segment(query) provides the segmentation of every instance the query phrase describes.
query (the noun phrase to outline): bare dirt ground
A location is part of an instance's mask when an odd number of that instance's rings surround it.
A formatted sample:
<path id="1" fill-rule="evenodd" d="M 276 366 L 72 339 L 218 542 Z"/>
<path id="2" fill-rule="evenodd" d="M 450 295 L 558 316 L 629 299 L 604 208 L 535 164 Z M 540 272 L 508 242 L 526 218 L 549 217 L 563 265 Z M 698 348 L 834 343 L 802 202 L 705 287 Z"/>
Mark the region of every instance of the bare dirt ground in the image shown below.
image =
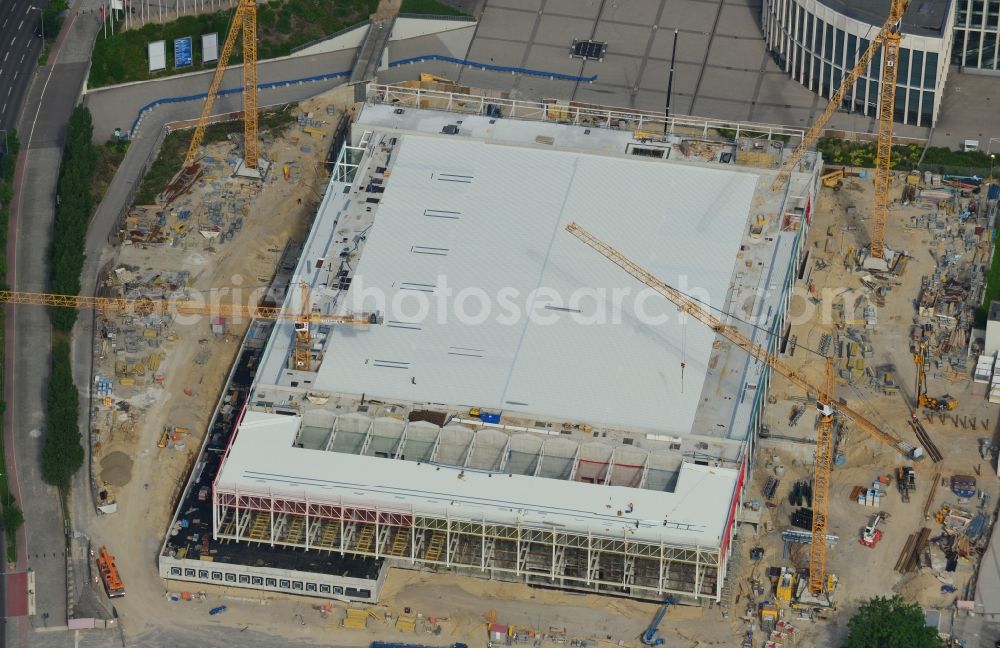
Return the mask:
<path id="1" fill-rule="evenodd" d="M 960 401 L 952 415 L 990 419 L 989 428 L 962 429 L 949 416 L 945 421 L 921 419 L 927 432 L 945 457 L 938 465 L 927 459 L 917 464 L 917 490 L 905 504 L 892 480 L 880 508 L 866 507 L 849 498 L 854 486 L 866 486 L 905 463 L 894 451 L 852 428 L 839 450 L 845 454 L 846 465 L 834 469 L 831 482 L 829 532 L 839 535 L 839 542 L 827 553 L 827 571 L 839 576 L 838 610 L 829 621 L 802 620 L 794 610 L 785 612 L 809 645 L 838 645 L 846 636 L 846 623 L 860 603 L 874 596 L 898 593 L 924 607 L 941 609 L 946 616 L 956 600 L 972 596 L 963 592 L 972 577 L 975 564 L 961 559 L 955 573 L 926 569 L 902 576 L 893 569 L 909 535 L 927 526 L 933 537 L 941 534 L 941 525 L 932 518 L 943 503 L 958 504 L 956 495 L 940 483 L 929 506 L 931 519 L 925 521 L 923 513 L 934 475 L 979 474 L 978 485 L 995 497 L 1000 490 L 993 464 L 980 458 L 978 438 L 994 436 L 1000 409 L 985 399 L 985 385 L 973 384 L 970 373 L 959 381 L 944 372 L 928 371 L 929 394 L 949 393 Z M 896 205 L 891 209 L 887 245 L 912 256 L 907 269 L 887 295 L 884 307 L 878 308 L 878 327 L 868 332 L 875 351 L 869 365 L 892 363 L 896 368 L 900 394 L 889 397 L 863 386 L 839 385 L 839 396 L 882 428 L 915 445 L 919 443 L 907 422 L 914 393 L 916 372 L 908 341 L 922 276 L 932 274 L 936 263 L 930 251 L 940 254 L 947 244 L 927 230 L 903 227 L 910 217 L 928 213 L 919 207 Z M 773 433 L 803 439 L 805 444 L 773 439 L 763 441 L 750 496 L 759 498 L 766 479 L 783 470 L 774 509 L 764 509 L 765 524 L 758 539 L 750 536 L 743 547 L 763 546 L 767 553 L 755 572 L 758 577 L 769 566 L 808 565 L 808 546 L 795 547 L 784 559 L 780 531 L 791 527 L 788 494 L 795 481 L 812 478 L 815 434 L 813 412 L 809 409 L 795 427 L 789 427 L 789 414 L 804 396 L 779 377 L 771 389 L 778 402 L 769 407 L 766 418 Z M 815 210 L 809 243 L 815 257 L 827 261 L 829 268 L 812 272 L 819 295 L 825 287 L 836 293 L 847 288 L 861 292 L 860 273 L 846 270 L 842 259 L 850 247 L 858 248 L 868 243 L 871 180 L 850 180 L 839 194 L 824 188 Z M 833 332 L 833 327 L 815 318 L 792 329 L 801 347 L 818 348 L 821 336 Z M 864 547 L 857 541 L 863 528 L 879 510 L 889 514 L 882 540 L 875 548 Z M 800 349 L 791 362 L 804 367 L 818 383 L 824 360 Z M 746 606 L 751 563 L 747 560 L 739 578 L 745 597 L 733 608 L 741 614 Z M 942 593 L 942 584 L 957 587 L 956 593 Z M 891 194 L 898 194 L 903 182 L 896 180 Z M 846 214 L 849 204 L 857 207 L 856 216 Z M 791 309 L 809 307 L 801 298 Z M 962 505 L 972 512 L 976 502 Z"/>
<path id="2" fill-rule="evenodd" d="M 128 618 L 130 628 L 140 632 L 148 624 L 161 624 L 160 609 L 170 607 L 163 598 L 164 585 L 155 572 L 154 560 L 170 518 L 174 502 L 185 481 L 249 320 L 229 320 L 223 335 L 213 335 L 208 317 L 198 316 L 188 322 L 176 318 L 158 334 L 157 353 L 163 355 L 156 369 L 137 376 L 116 376 L 116 363 L 123 360 L 120 335 L 114 346 L 104 342 L 96 370 L 103 378 L 116 378 L 110 403 L 95 398 L 95 476 L 118 507 L 117 513 L 95 517 L 87 529 L 93 546 L 106 544 L 116 556 L 129 596 L 116 604 L 120 614 Z M 343 93 L 333 92 L 302 103 L 299 112 L 312 112 L 325 134 L 321 140 L 292 125 L 283 137 L 264 147 L 263 153 L 274 165 L 260 193 L 245 188 L 247 183 L 218 173 L 172 204 L 174 211 L 191 210 L 190 222 L 203 218 L 205 197 L 210 193 L 249 198 L 241 229 L 225 245 L 201 235 L 194 229 L 165 246 L 123 245 L 116 264 L 137 276 L 173 276 L 181 270 L 190 273 L 183 288 L 209 295 L 212 289 L 227 289 L 218 302 L 248 302 L 254 290 L 266 287 L 288 240 L 302 240 L 317 206 L 325 178 L 321 170 L 337 116 L 329 116 L 325 107 L 336 104 L 343 108 Z M 235 157 L 229 142 L 207 146 L 205 154 L 220 161 Z M 184 429 L 163 448 L 157 446 L 165 427 Z M 120 320 L 115 323 L 122 328 L 130 323 Z"/>

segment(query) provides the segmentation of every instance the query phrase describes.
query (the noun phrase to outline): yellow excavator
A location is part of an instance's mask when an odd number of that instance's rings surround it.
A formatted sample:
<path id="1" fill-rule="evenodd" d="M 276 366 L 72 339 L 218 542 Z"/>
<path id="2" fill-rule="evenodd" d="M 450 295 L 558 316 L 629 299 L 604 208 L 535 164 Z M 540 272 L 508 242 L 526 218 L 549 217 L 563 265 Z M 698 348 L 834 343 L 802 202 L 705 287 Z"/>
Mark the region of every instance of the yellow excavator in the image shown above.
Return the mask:
<path id="1" fill-rule="evenodd" d="M 935 398 L 927 395 L 926 362 L 926 344 L 921 344 L 914 356 L 914 360 L 916 368 L 916 389 L 915 389 L 917 405 L 923 408 L 935 411 L 948 411 L 953 410 L 958 406 L 958 401 L 948 394 Z"/>
<path id="2" fill-rule="evenodd" d="M 828 171 L 821 176 L 822 183 L 825 187 L 833 189 L 835 191 L 839 191 L 843 185 L 843 178 L 846 176 L 844 168 Z"/>

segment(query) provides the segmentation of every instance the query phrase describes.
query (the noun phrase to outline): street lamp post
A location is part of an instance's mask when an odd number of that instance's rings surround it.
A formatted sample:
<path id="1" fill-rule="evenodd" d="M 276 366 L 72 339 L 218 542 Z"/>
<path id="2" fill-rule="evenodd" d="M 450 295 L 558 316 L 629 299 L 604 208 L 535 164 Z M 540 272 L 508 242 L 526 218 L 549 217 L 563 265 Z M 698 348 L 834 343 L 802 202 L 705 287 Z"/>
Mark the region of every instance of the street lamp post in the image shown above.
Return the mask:
<path id="1" fill-rule="evenodd" d="M 44 16 L 43 11 L 41 8 L 31 5 L 30 5 L 28 10 L 36 10 L 39 12 L 41 32 L 41 36 L 43 43 L 44 47 L 45 36 L 44 31 Z"/>
<path id="2" fill-rule="evenodd" d="M 990 179 L 992 182 L 993 176 L 994 165 L 996 154 L 990 154 Z"/>
<path id="3" fill-rule="evenodd" d="M 991 146 L 994 141 L 999 142 L 1000 142 L 1000 138 L 990 138 L 988 142 L 986 154 L 989 155 L 991 154 Z"/>

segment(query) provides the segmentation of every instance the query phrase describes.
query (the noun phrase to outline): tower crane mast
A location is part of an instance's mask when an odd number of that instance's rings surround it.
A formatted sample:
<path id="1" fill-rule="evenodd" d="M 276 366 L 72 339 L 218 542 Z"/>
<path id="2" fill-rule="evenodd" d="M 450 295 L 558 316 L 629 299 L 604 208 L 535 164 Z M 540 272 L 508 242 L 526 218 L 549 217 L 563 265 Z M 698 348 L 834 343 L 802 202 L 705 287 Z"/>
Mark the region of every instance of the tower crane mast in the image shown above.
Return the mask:
<path id="1" fill-rule="evenodd" d="M 809 588 L 815 594 L 821 593 L 825 582 L 825 563 L 829 484 L 831 467 L 833 416 L 839 415 L 851 420 L 861 430 L 904 455 L 916 459 L 923 456 L 922 448 L 911 445 L 882 430 L 862 415 L 835 398 L 835 379 L 832 358 L 827 358 L 823 386 L 816 386 L 800 371 L 771 353 L 734 326 L 725 323 L 710 313 L 705 306 L 660 280 L 608 244 L 602 241 L 574 222 L 565 226 L 569 232 L 629 274 L 667 299 L 681 311 L 696 319 L 743 350 L 754 359 L 761 362 L 806 392 L 814 394 L 821 417 L 817 438 L 815 478 L 813 493 L 813 522 L 810 558 Z"/>
<path id="2" fill-rule="evenodd" d="M 911 0 L 891 0 L 889 15 L 878 33 L 858 59 L 854 67 L 844 76 L 842 84 L 833 94 L 826 108 L 805 132 L 797 148 L 793 150 L 779 170 L 772 184 L 772 190 L 776 191 L 782 188 L 807 151 L 813 147 L 831 117 L 841 106 L 845 96 L 865 71 L 880 48 L 885 48 L 881 66 L 878 132 L 875 177 L 875 193 L 872 209 L 872 223 L 870 253 L 872 257 L 883 259 L 885 252 L 884 242 L 888 213 L 894 105 L 897 75 L 897 65 L 901 35 L 900 30 L 903 15 L 909 6 Z"/>
<path id="3" fill-rule="evenodd" d="M 256 0 L 239 0 L 226 38 L 193 136 L 184 161 L 183 168 L 190 168 L 197 158 L 204 136 L 205 129 L 220 88 L 237 38 L 242 34 L 243 60 L 242 78 L 243 82 L 244 156 L 245 167 L 256 169 L 258 165 L 259 155 L 257 103 L 257 55 L 256 32 Z"/>

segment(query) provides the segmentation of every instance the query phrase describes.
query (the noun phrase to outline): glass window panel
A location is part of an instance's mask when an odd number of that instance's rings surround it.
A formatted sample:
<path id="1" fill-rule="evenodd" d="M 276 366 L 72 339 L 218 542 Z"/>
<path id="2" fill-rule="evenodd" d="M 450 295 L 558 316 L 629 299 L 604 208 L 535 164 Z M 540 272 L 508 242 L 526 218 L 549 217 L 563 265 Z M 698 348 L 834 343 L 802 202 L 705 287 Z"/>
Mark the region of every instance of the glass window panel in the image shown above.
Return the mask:
<path id="1" fill-rule="evenodd" d="M 859 55 L 857 37 L 849 33 L 847 43 L 847 54 L 846 67 L 852 68 L 857 61 Z"/>
<path id="2" fill-rule="evenodd" d="M 984 0 L 973 0 L 972 5 L 972 11 L 970 15 L 969 24 L 970 27 L 983 27 Z"/>
<path id="3" fill-rule="evenodd" d="M 814 19 L 812 15 L 808 15 L 806 21 L 806 28 L 805 43 L 808 49 L 812 52 L 813 46 L 813 27 Z"/>
<path id="4" fill-rule="evenodd" d="M 845 34 L 843 30 L 837 29 L 835 33 L 835 48 L 833 62 L 839 65 L 843 65 L 844 47 Z"/>
<path id="5" fill-rule="evenodd" d="M 839 89 L 842 79 L 842 72 L 840 68 L 834 67 L 832 71 L 833 77 L 831 86 L 833 90 Z"/>
<path id="6" fill-rule="evenodd" d="M 829 86 L 831 77 L 831 67 L 829 63 L 823 63 L 823 74 L 820 92 L 821 96 L 826 97 L 830 96 Z"/>
<path id="7" fill-rule="evenodd" d="M 926 67 L 924 79 L 924 88 L 934 88 L 936 83 L 936 77 L 938 61 L 938 54 L 934 52 L 928 52 L 926 56 Z"/>
<path id="8" fill-rule="evenodd" d="M 918 121 L 919 103 L 921 92 L 918 90 L 909 90 L 909 102 L 907 108 L 907 123 L 916 125 Z"/>
<path id="9" fill-rule="evenodd" d="M 900 122 L 904 121 L 905 109 L 906 89 L 902 87 L 896 87 L 893 116 L 895 121 Z"/>
<path id="10" fill-rule="evenodd" d="M 956 15 L 956 26 L 963 27 L 967 25 L 968 11 L 968 7 L 965 1 L 959 0 Z"/>
<path id="11" fill-rule="evenodd" d="M 988 69 L 995 69 L 995 59 L 998 36 L 997 33 L 986 32 L 983 37 L 982 58 L 981 67 Z"/>
<path id="12" fill-rule="evenodd" d="M 833 48 L 833 29 L 831 25 L 825 25 L 825 32 L 823 54 L 823 58 L 828 61 L 832 60 Z"/>
<path id="13" fill-rule="evenodd" d="M 795 34 L 795 38 L 801 42 L 804 28 L 804 16 L 805 12 L 802 8 L 798 8 L 797 13 L 797 28 Z"/>
<path id="14" fill-rule="evenodd" d="M 923 52 L 917 50 L 913 50 L 912 55 L 911 73 L 910 80 L 910 85 L 914 87 L 921 87 L 921 76 L 923 69 Z"/>
<path id="15" fill-rule="evenodd" d="M 952 51 L 951 63 L 955 65 L 961 65 L 963 61 L 964 57 L 965 37 L 967 33 L 963 30 L 956 30 L 954 36 L 954 41 Z"/>
<path id="16" fill-rule="evenodd" d="M 1000 0 L 990 0 L 987 5 L 986 26 L 989 28 L 998 28 L 998 17 L 1000 17 Z"/>
<path id="17" fill-rule="evenodd" d="M 906 48 L 900 48 L 898 53 L 897 66 L 897 84 L 907 84 L 908 76 L 910 49 Z"/>
<path id="18" fill-rule="evenodd" d="M 979 63 L 980 41 L 983 32 L 975 32 L 969 31 L 967 36 L 965 55 L 964 66 L 969 67 L 978 67 Z"/>
<path id="19" fill-rule="evenodd" d="M 877 107 L 879 94 L 879 84 L 875 81 L 869 81 L 868 86 L 867 105 L 869 110 L 869 114 L 872 114 Z"/>
<path id="20" fill-rule="evenodd" d="M 934 93 L 925 91 L 923 93 L 923 100 L 921 108 L 921 113 L 922 117 L 921 122 L 921 126 L 930 126 L 932 121 L 933 111 L 933 103 Z"/>

